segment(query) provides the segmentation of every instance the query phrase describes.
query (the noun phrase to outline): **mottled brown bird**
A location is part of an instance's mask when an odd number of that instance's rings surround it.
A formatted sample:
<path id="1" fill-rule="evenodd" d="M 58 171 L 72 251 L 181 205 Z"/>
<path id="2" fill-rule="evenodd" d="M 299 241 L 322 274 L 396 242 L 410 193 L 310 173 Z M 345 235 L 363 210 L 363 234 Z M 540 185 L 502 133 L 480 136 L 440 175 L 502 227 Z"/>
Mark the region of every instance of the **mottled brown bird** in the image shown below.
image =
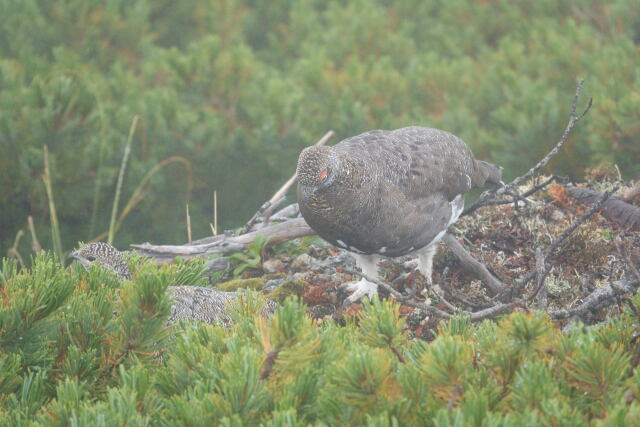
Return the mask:
<path id="1" fill-rule="evenodd" d="M 193 286 L 169 286 L 168 290 L 173 298 L 172 311 L 167 323 L 173 323 L 181 319 L 189 319 L 202 321 L 214 324 L 230 325 L 232 321 L 228 309 L 230 303 L 238 298 L 238 294 L 234 292 L 226 292 L 208 288 Z M 121 252 L 109 244 L 101 242 L 90 243 L 71 253 L 68 257 L 78 261 L 86 268 L 95 263 L 114 272 L 123 280 L 131 278 L 128 266 Z M 275 302 L 267 299 L 262 315 L 271 315 L 277 306 Z"/>
<path id="2" fill-rule="evenodd" d="M 366 275 L 378 278 L 377 263 L 382 256 L 395 257 L 415 253 L 418 257 L 418 267 L 427 279 L 431 280 L 432 260 L 438 243 L 450 225 L 458 219 L 464 207 L 463 194 L 473 188 L 500 185 L 502 168 L 474 158 L 470 149 L 462 140 L 448 132 L 436 129 L 415 126 L 392 130 L 373 130 L 344 140 L 332 147 L 315 146 L 304 149 L 299 157 L 297 169 L 298 180 L 297 195 L 300 210 L 307 223 L 323 238 L 332 244 L 353 253 L 359 266 Z M 353 293 L 344 303 L 351 303 L 366 295 L 370 296 L 377 291 L 377 285 L 364 279 L 347 286 Z"/>

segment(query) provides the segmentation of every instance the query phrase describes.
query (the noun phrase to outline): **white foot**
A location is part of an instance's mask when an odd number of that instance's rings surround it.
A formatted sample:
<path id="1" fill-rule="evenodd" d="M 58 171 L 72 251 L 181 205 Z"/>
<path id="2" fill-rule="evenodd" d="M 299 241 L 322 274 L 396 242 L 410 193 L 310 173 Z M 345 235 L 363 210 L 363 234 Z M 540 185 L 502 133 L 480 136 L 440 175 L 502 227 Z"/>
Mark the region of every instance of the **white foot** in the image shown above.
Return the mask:
<path id="1" fill-rule="evenodd" d="M 433 258 L 435 254 L 437 248 L 436 244 L 431 246 L 428 246 L 422 249 L 418 253 L 418 270 L 424 275 L 428 283 L 430 287 L 432 283 L 432 274 Z"/>
<path id="2" fill-rule="evenodd" d="M 419 261 L 418 258 L 414 258 L 404 262 L 402 265 L 405 269 L 416 269 L 418 265 Z"/>
<path id="3" fill-rule="evenodd" d="M 370 282 L 363 278 L 360 281 L 348 283 L 341 286 L 344 290 L 353 292 L 349 297 L 344 300 L 343 306 L 347 306 L 354 303 L 358 301 L 365 296 L 372 298 L 377 292 L 378 285 L 374 283 Z"/>

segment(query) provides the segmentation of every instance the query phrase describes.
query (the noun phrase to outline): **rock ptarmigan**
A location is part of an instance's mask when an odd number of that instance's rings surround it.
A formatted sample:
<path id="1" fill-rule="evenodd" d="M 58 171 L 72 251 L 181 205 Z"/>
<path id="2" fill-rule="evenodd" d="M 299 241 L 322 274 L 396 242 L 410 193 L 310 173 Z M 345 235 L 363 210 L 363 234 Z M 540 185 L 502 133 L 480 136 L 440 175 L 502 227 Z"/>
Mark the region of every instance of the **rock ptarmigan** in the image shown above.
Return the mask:
<path id="1" fill-rule="evenodd" d="M 377 263 L 382 256 L 395 257 L 415 253 L 418 259 L 418 268 L 430 283 L 433 258 L 438 242 L 460 215 L 464 206 L 463 194 L 473 188 L 500 185 L 502 168 L 483 161 L 476 160 L 466 143 L 452 134 L 438 129 L 413 126 L 394 130 L 372 130 L 344 140 L 332 147 L 314 146 L 304 149 L 299 157 L 297 168 L 298 181 L 297 196 L 301 214 L 312 229 L 330 243 L 353 253 L 358 265 L 367 276 L 378 278 Z M 344 301 L 348 305 L 366 295 L 370 297 L 377 292 L 377 285 L 363 278 L 346 288 L 354 293 Z"/>
<path id="2" fill-rule="evenodd" d="M 168 290 L 173 300 L 171 313 L 168 319 L 169 324 L 174 323 L 181 319 L 188 319 L 229 326 L 232 322 L 228 309 L 228 304 L 238 298 L 238 294 L 234 292 L 228 292 L 197 286 L 169 286 Z M 75 259 L 86 268 L 95 263 L 114 272 L 122 280 L 131 278 L 128 266 L 121 252 L 109 244 L 101 242 L 92 242 L 69 254 L 69 258 Z M 267 300 L 261 313 L 266 316 L 272 314 L 277 306 L 275 302 Z"/>

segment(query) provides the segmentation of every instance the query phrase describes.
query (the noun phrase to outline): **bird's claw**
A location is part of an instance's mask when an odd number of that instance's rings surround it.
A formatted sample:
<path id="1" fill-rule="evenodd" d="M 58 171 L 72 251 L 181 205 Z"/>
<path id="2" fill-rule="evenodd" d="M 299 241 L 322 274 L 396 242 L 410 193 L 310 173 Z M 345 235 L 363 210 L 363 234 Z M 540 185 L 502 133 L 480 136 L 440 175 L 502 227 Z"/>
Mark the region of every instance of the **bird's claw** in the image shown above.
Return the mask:
<path id="1" fill-rule="evenodd" d="M 360 281 L 347 283 L 340 285 L 339 289 L 344 291 L 348 291 L 353 292 L 350 296 L 345 299 L 343 303 L 343 307 L 348 306 L 358 301 L 363 297 L 366 296 L 371 299 L 373 295 L 377 294 L 377 284 L 368 281 L 363 278 Z"/>

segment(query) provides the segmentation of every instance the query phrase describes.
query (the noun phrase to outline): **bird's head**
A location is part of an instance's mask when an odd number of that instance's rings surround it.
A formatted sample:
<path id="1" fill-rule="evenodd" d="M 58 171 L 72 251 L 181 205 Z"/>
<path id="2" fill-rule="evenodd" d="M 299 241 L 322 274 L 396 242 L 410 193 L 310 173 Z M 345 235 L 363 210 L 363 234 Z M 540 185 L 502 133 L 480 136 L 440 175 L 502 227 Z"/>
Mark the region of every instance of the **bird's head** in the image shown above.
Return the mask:
<path id="1" fill-rule="evenodd" d="M 314 146 L 303 149 L 299 157 L 297 167 L 297 171 L 299 195 L 306 200 L 315 192 L 329 187 L 335 183 L 340 169 L 340 163 L 337 157 L 331 148 L 326 146 Z"/>
<path id="2" fill-rule="evenodd" d="M 86 245 L 68 255 L 68 259 L 74 259 L 81 263 L 87 270 L 92 264 L 96 263 L 103 267 L 111 270 L 122 279 L 130 279 L 130 274 L 128 266 L 121 252 L 109 244 L 102 242 L 94 242 Z"/>

